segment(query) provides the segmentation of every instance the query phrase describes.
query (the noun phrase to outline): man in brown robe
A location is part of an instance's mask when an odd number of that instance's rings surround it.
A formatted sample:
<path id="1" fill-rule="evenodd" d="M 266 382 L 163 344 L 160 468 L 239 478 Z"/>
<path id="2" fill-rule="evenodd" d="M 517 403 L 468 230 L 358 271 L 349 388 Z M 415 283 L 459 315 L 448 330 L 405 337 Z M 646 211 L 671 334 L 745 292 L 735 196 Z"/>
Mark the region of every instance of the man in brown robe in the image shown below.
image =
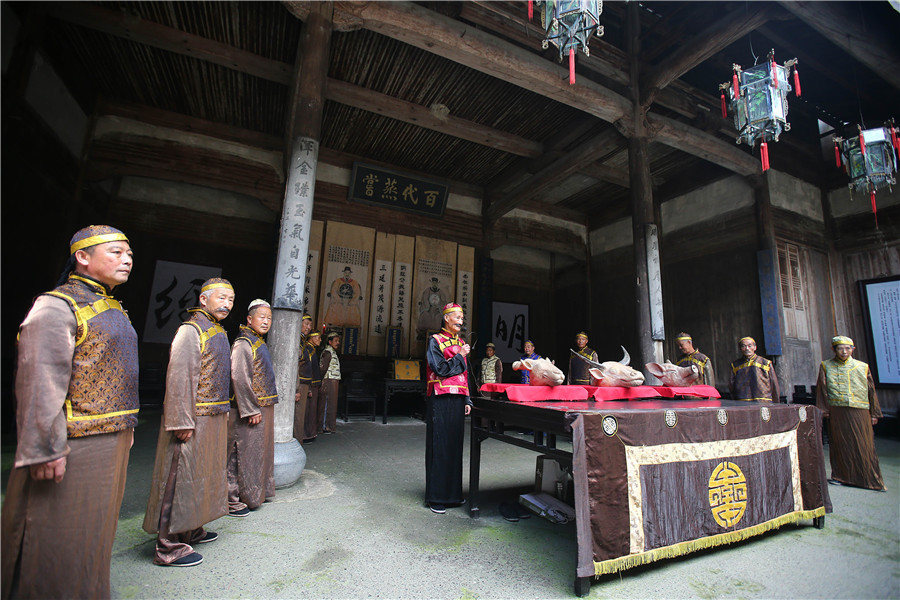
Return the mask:
<path id="1" fill-rule="evenodd" d="M 153 563 L 164 566 L 195 566 L 204 558 L 193 550 L 192 544 L 213 542 L 219 535 L 204 530 L 203 525 L 227 514 L 226 446 L 231 372 L 229 343 L 225 331 L 218 323 L 230 313 L 234 300 L 234 289 L 226 279 L 213 278 L 203 284 L 199 298 L 200 308 L 190 309 L 192 317 L 178 328 L 172 343 L 166 381 L 163 418 L 160 426 L 153 477 L 143 529 L 149 533 L 158 533 Z"/>
<path id="2" fill-rule="evenodd" d="M 136 333 L 120 304 L 110 295 L 113 288 L 127 281 L 134 263 L 129 243 L 122 231 L 104 225 L 88 227 L 77 232 L 70 242 L 70 260 L 57 289 L 37 297 L 19 330 L 17 368 L 15 385 L 18 444 L 2 510 L 2 598 L 109 598 L 111 553 L 126 480 L 126 471 L 138 409 L 138 350 Z"/>
<path id="3" fill-rule="evenodd" d="M 319 393 L 319 412 L 317 416 L 317 424 L 322 427 L 322 433 L 333 434 L 336 430 L 337 409 L 341 371 L 338 349 L 341 343 L 341 335 L 336 332 L 330 332 L 327 336 L 327 344 L 320 357 L 320 372 L 322 376 L 322 386 Z"/>
<path id="4" fill-rule="evenodd" d="M 757 346 L 755 341 L 751 336 L 739 339 L 738 346 L 743 357 L 731 362 L 731 375 L 729 384 L 732 399 L 750 401 L 779 402 L 779 386 L 774 364 L 767 359 L 756 354 Z"/>
<path id="5" fill-rule="evenodd" d="M 829 483 L 842 484 L 882 491 L 886 491 L 874 443 L 873 427 L 882 416 L 871 373 L 867 364 L 852 358 L 853 342 L 849 337 L 835 336 L 832 341 L 835 357 L 821 363 L 817 383 L 817 405 L 829 419 L 829 451 L 832 474 Z"/>
<path id="6" fill-rule="evenodd" d="M 275 496 L 274 465 L 274 405 L 278 400 L 274 371 L 269 350 L 263 337 L 269 331 L 272 321 L 272 311 L 268 302 L 258 299 L 251 302 L 248 309 L 247 324 L 240 327 L 240 334 L 233 344 L 231 354 L 231 375 L 234 394 L 228 418 L 228 507 L 230 516 L 246 516 L 250 509 L 257 509 L 267 498 Z"/>
<path id="7" fill-rule="evenodd" d="M 313 425 L 313 420 L 308 419 L 310 407 L 316 412 L 318 405 L 318 395 L 321 384 L 318 359 L 316 350 L 321 340 L 321 333 L 314 331 L 310 331 L 301 346 L 298 361 L 298 371 L 295 398 L 293 433 L 295 439 L 304 443 L 310 443 L 316 440 L 319 431 Z"/>

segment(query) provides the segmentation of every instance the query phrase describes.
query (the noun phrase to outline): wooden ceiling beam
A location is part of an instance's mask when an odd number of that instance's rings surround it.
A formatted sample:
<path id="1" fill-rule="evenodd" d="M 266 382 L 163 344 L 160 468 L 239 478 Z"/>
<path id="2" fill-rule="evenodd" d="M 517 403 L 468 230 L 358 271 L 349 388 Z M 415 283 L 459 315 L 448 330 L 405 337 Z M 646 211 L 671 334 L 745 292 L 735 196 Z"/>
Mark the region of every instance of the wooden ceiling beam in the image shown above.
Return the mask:
<path id="1" fill-rule="evenodd" d="M 756 8 L 750 11 L 741 4 L 722 19 L 708 25 L 694 36 L 686 43 L 681 44 L 678 50 L 649 71 L 641 83 L 641 97 L 644 108 L 649 107 L 660 90 L 736 40 L 763 25 L 770 17 L 770 11 L 765 8 Z M 699 4 L 697 10 L 708 10 Z"/>
<path id="2" fill-rule="evenodd" d="M 522 181 L 508 192 L 498 197 L 493 197 L 489 189 L 485 196 L 490 199 L 485 209 L 485 216 L 490 221 L 494 221 L 523 203 L 537 198 L 561 180 L 579 172 L 583 168 L 592 163 L 601 159 L 625 144 L 621 136 L 614 128 L 610 128 L 551 163 L 533 176 Z"/>
<path id="3" fill-rule="evenodd" d="M 81 3 L 58 3 L 50 12 L 50 16 L 64 21 L 181 55 L 188 56 L 287 86 L 291 82 L 292 65 L 240 50 L 231 46 L 98 6 Z M 328 79 L 326 94 L 327 99 L 428 129 L 463 139 L 502 151 L 531 158 L 543 155 L 543 149 L 540 143 L 502 131 L 452 116 L 442 119 L 434 116 L 428 108 L 367 89 L 333 79 Z"/>
<path id="4" fill-rule="evenodd" d="M 793 0 L 787 1 L 781 0 L 779 4 L 829 40 L 865 65 L 896 89 L 900 91 L 900 55 L 897 51 L 897 31 L 891 34 L 883 28 L 887 24 L 869 23 L 863 28 L 855 16 L 847 12 L 843 3 L 814 2 Z"/>

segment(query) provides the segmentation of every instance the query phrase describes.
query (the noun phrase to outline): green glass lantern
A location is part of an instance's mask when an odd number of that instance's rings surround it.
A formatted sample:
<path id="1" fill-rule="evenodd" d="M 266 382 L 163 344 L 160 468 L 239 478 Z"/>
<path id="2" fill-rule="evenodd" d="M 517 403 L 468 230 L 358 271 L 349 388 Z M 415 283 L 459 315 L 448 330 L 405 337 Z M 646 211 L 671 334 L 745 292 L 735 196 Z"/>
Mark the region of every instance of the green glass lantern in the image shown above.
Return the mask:
<path id="1" fill-rule="evenodd" d="M 586 56 L 590 55 L 589 44 L 590 36 L 596 33 L 598 37 L 603 35 L 604 31 L 599 22 L 599 18 L 602 11 L 602 0 L 547 0 L 542 3 L 544 9 L 541 15 L 541 22 L 547 33 L 546 37 L 542 43 L 542 48 L 547 49 L 551 43 L 559 49 L 559 56 L 560 62 L 565 54 L 569 56 L 569 83 L 573 85 L 575 80 L 574 65 L 575 52 L 581 47 Z"/>
<path id="2" fill-rule="evenodd" d="M 877 210 L 875 196 L 878 189 L 889 188 L 896 183 L 897 161 L 897 153 L 900 148 L 896 130 L 892 121 L 882 127 L 864 130 L 859 126 L 859 135 L 845 139 L 840 137 L 834 137 L 837 167 L 844 165 L 850 179 L 848 186 L 852 192 L 869 192 L 872 209 L 877 224 Z"/>
<path id="3" fill-rule="evenodd" d="M 790 124 L 787 120 L 788 110 L 787 93 L 793 89 L 789 83 L 789 73 L 798 61 L 793 59 L 778 66 L 774 61 L 774 50 L 771 50 L 765 63 L 745 70 L 735 63 L 732 81 L 721 84 L 723 117 L 727 118 L 725 95 L 727 89 L 734 118 L 734 124 L 739 134 L 735 142 L 739 144 L 744 142 L 753 148 L 759 141 L 763 172 L 769 169 L 767 141 L 777 142 L 784 131 L 790 130 Z M 795 67 L 794 74 L 795 86 L 799 92 L 799 78 Z"/>

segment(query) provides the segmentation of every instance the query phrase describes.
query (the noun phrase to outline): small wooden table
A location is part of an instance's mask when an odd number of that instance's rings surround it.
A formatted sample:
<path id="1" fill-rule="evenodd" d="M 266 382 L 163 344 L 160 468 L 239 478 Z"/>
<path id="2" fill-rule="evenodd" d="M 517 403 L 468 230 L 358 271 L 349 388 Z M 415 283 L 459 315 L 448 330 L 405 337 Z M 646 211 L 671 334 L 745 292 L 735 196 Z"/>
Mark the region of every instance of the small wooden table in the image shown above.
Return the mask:
<path id="1" fill-rule="evenodd" d="M 394 394 L 401 393 L 416 393 L 421 394 L 423 398 L 426 390 L 425 380 L 409 380 L 385 379 L 384 396 L 383 424 L 387 423 L 388 408 L 390 400 Z"/>

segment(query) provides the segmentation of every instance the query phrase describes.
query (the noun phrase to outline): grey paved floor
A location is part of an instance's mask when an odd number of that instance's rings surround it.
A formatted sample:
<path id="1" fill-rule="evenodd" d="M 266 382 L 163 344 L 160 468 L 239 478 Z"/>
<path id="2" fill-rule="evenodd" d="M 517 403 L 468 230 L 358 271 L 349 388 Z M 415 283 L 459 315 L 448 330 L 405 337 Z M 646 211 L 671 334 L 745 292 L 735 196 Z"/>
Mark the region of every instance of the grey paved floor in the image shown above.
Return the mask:
<path id="1" fill-rule="evenodd" d="M 422 506 L 424 423 L 409 418 L 392 417 L 387 425 L 369 422 L 338 423 L 338 433 L 304 446 L 308 454 L 308 467 L 297 486 L 279 492 L 276 500 L 243 519 L 222 518 L 208 526 L 221 535 L 219 541 L 198 547 L 205 557 L 204 563 L 194 568 L 162 568 L 150 563 L 154 538 L 141 530 L 157 433 L 158 413 L 144 411 L 130 462 L 129 477 L 112 560 L 113 598 L 571 598 L 576 554 L 574 525 L 556 525 L 536 517 L 511 524 L 500 518 L 499 503 L 514 500 L 533 485 L 535 453 L 490 440 L 483 443 L 482 518 L 472 521 L 464 509 L 449 509 L 446 515 L 435 515 Z M 882 493 L 837 486 L 830 487 L 835 510 L 821 531 L 806 522 L 730 546 L 651 564 L 593 582 L 590 598 L 900 598 L 900 441 L 877 439 L 881 464 L 890 492 Z"/>

